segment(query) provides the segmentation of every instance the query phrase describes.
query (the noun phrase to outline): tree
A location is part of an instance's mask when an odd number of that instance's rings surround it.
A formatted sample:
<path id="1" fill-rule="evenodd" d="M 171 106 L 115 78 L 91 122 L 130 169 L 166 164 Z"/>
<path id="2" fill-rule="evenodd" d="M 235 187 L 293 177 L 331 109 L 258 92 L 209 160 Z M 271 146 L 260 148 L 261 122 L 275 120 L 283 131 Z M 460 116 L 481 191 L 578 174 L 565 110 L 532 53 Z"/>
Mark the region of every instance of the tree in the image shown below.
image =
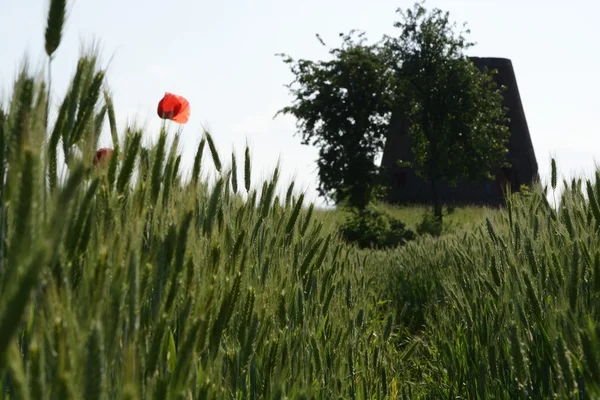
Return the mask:
<path id="1" fill-rule="evenodd" d="M 359 33 L 355 42 L 355 30 L 343 36 L 342 47 L 330 49 L 329 53 L 335 57 L 331 60 L 315 62 L 301 59 L 297 61 L 286 55 L 281 54 L 296 78 L 288 87 L 294 98 L 293 104 L 277 112 L 296 116 L 298 130 L 302 137 L 302 144 L 320 146 L 318 163 L 319 177 L 318 193 L 322 196 L 337 203 L 343 202 L 360 209 L 366 208 L 377 186 L 380 175 L 374 159 L 381 151 L 393 104 L 394 73 L 383 59 L 386 54 L 379 45 L 365 45 L 364 33 Z"/>
<path id="2" fill-rule="evenodd" d="M 397 81 L 401 90 L 397 99 L 411 124 L 409 132 L 414 160 L 412 167 L 419 176 L 429 180 L 431 184 L 435 215 L 441 223 L 442 217 L 442 207 L 438 194 L 438 185 L 443 179 L 454 185 L 460 176 L 473 181 L 480 177 L 493 180 L 491 169 L 505 164 L 506 146 L 509 136 L 505 109 L 502 105 L 502 92 L 493 79 L 493 71 L 481 71 L 464 55 L 464 51 L 472 46 L 462 35 L 453 33 L 456 24 L 450 24 L 447 12 L 436 9 L 429 13 L 418 3 L 405 13 L 398 9 L 404 20 L 395 24 L 402 31 L 397 38 L 386 38 L 385 45 L 392 55 Z"/>
<path id="3" fill-rule="evenodd" d="M 481 176 L 491 178 L 491 170 L 504 162 L 509 131 L 507 127 L 502 93 L 493 80 L 492 71 L 479 71 L 463 53 L 472 45 L 461 34 L 454 34 L 455 25 L 449 23 L 448 14 L 436 9 L 429 13 L 420 2 L 411 10 L 398 10 L 404 20 L 393 25 L 401 30 L 398 37 L 385 36 L 378 44 L 365 45 L 362 33 L 356 43 L 352 37 L 354 31 L 344 36 L 341 48 L 332 49 L 333 60 L 316 62 L 305 60 L 294 61 L 290 56 L 284 56 L 296 78 L 288 87 L 295 98 L 293 104 L 277 112 L 295 115 L 302 143 L 320 146 L 318 163 L 319 171 L 319 193 L 338 202 L 347 199 L 351 206 L 364 209 L 372 197 L 381 175 L 374 158 L 382 151 L 387 135 L 400 133 L 387 131 L 392 111 L 401 113 L 410 123 L 409 133 L 415 158 L 412 167 L 418 175 L 431 182 L 434 213 L 441 223 L 442 209 L 437 188 L 442 179 L 454 184 L 461 175 L 472 180 Z"/>

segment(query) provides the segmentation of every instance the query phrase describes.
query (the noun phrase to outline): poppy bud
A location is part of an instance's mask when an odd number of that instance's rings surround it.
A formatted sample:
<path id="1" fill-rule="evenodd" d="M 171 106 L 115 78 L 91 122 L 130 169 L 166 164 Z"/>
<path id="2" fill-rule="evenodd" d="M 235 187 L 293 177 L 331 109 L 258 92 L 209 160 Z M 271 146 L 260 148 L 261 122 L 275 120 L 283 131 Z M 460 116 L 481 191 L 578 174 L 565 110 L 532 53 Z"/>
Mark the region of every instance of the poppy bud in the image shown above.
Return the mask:
<path id="1" fill-rule="evenodd" d="M 111 156 L 112 156 L 113 150 L 109 148 L 100 148 L 96 153 L 94 158 L 93 163 L 96 167 L 100 162 L 102 167 L 107 166 Z"/>

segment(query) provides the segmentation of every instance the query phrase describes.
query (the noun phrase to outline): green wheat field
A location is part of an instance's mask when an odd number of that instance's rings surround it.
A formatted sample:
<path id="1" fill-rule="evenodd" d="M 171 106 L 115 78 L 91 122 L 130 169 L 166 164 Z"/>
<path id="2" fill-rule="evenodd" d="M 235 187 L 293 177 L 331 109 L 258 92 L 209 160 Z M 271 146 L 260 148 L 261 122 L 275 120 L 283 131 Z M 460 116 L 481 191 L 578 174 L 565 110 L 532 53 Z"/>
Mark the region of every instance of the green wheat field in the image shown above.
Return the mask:
<path id="1" fill-rule="evenodd" d="M 242 160 L 219 153 L 207 131 L 198 148 L 191 173 L 182 173 L 176 133 L 161 131 L 156 144 L 142 147 L 143 130 L 116 126 L 115 113 L 102 71 L 93 54 L 82 55 L 59 110 L 47 109 L 48 79 L 23 67 L 0 111 L 0 399 L 592 399 L 600 397 L 600 179 L 567 181 L 555 204 L 546 200 L 558 184 L 555 164 L 549 188 L 535 187 L 526 195 L 512 195 L 503 210 L 459 209 L 453 215 L 457 227 L 438 238 L 424 237 L 394 250 L 361 250 L 343 243 L 336 232 L 343 211 L 325 211 L 303 206 L 304 198 L 291 185 L 278 197 L 278 169 L 274 166 L 272 178 L 263 182 L 253 180 L 248 147 Z M 64 16 L 64 1 L 53 0 L 45 40 L 48 57 L 59 47 Z M 115 154 L 106 168 L 93 168 L 92 161 L 103 126 L 110 128 Z M 390 208 L 412 227 L 424 210 Z M 207 162 L 217 170 L 210 184 L 203 177 Z"/>

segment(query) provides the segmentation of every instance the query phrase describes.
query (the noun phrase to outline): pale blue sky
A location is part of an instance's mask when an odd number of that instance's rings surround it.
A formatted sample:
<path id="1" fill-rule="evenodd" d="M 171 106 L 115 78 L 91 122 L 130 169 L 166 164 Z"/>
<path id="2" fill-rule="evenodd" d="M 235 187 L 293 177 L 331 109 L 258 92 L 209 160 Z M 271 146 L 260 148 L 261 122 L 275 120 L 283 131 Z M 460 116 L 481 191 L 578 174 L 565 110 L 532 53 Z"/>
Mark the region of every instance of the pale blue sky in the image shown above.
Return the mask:
<path id="1" fill-rule="evenodd" d="M 371 41 L 377 41 L 384 33 L 394 34 L 393 22 L 397 19 L 396 9 L 410 7 L 415 1 L 395 0 L 307 0 L 303 1 L 239 0 L 230 2 L 179 0 L 79 0 L 69 2 L 69 13 L 63 40 L 56 54 L 53 69 L 55 95 L 61 97 L 74 70 L 81 45 L 99 38 L 104 64 L 112 58 L 107 81 L 113 91 L 120 129 L 132 118 L 149 127 L 149 140 L 155 140 L 161 120 L 156 116 L 156 105 L 166 90 L 185 96 L 191 103 L 191 119 L 183 130 L 182 147 L 185 162 L 189 167 L 202 134 L 201 122 L 211 131 L 224 159 L 234 147 L 241 162 L 246 139 L 251 143 L 255 178 L 268 177 L 279 156 L 282 161 L 282 183 L 286 183 L 295 176 L 299 187 L 308 189 L 307 198 L 322 203 L 316 196 L 316 148 L 302 146 L 295 132 L 294 120 L 289 117 L 272 118 L 278 109 L 289 104 L 291 99 L 285 86 L 294 78 L 287 66 L 274 54 L 282 52 L 297 58 L 321 59 L 329 56 L 314 36 L 318 32 L 329 45 L 339 45 L 338 34 L 354 28 L 364 30 Z M 555 0 L 431 0 L 426 3 L 427 8 L 437 7 L 450 11 L 451 20 L 468 23 L 471 33 L 469 38 L 477 43 L 469 55 L 511 58 L 514 66 L 542 178 L 548 180 L 550 155 L 557 157 L 560 173 L 567 176 L 591 173 L 600 152 L 600 48 L 597 41 L 600 36 L 600 3 L 594 0 L 559 1 Z M 2 40 L 0 63 L 0 90 L 6 94 L 25 53 L 37 64 L 44 62 L 43 37 L 47 7 L 47 0 L 0 0 L 0 36 Z M 103 136 L 101 145 L 110 145 L 110 137 Z M 204 166 L 212 166 L 207 157 Z"/>

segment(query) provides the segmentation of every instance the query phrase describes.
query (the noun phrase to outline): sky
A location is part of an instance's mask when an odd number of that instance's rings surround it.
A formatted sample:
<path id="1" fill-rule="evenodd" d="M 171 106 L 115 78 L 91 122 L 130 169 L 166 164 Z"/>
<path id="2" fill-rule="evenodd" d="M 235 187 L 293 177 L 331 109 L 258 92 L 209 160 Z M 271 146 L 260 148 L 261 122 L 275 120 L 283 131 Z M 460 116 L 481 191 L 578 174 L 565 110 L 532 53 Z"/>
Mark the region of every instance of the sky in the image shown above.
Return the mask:
<path id="1" fill-rule="evenodd" d="M 392 24 L 398 19 L 397 8 L 411 8 L 414 0 L 303 0 L 238 0 L 226 2 L 197 0 L 69 0 L 67 19 L 62 41 L 53 61 L 53 99 L 58 102 L 64 94 L 82 50 L 99 41 L 102 66 L 108 67 L 107 83 L 113 94 L 120 134 L 132 122 L 147 128 L 145 141 L 156 141 L 162 120 L 156 116 L 156 106 L 166 91 L 185 96 L 191 103 L 191 117 L 181 133 L 182 166 L 190 169 L 204 127 L 210 131 L 224 163 L 228 164 L 233 150 L 241 166 L 246 142 L 250 145 L 253 167 L 253 185 L 259 185 L 270 177 L 278 161 L 281 165 L 280 192 L 294 179 L 296 189 L 306 190 L 306 198 L 321 207 L 326 205 L 316 192 L 318 149 L 301 144 L 293 116 L 274 116 L 278 110 L 290 104 L 293 99 L 285 86 L 295 78 L 278 53 L 316 61 L 329 58 L 328 50 L 314 36 L 319 33 L 330 48 L 340 45 L 339 34 L 355 29 L 365 31 L 370 43 L 399 31 Z M 460 24 L 466 22 L 471 31 L 468 38 L 477 44 L 466 53 L 471 56 L 508 58 L 512 60 L 542 180 L 549 181 L 551 156 L 556 158 L 560 177 L 587 176 L 593 173 L 600 151 L 600 48 L 596 39 L 600 37 L 600 2 L 593 0 L 428 0 L 424 6 L 449 11 L 450 19 Z M 0 101 L 6 101 L 22 59 L 27 56 L 34 67 L 42 67 L 47 60 L 43 49 L 48 0 L 0 0 Z M 101 136 L 101 146 L 112 146 L 110 135 Z M 207 147 L 203 167 L 212 168 Z"/>

